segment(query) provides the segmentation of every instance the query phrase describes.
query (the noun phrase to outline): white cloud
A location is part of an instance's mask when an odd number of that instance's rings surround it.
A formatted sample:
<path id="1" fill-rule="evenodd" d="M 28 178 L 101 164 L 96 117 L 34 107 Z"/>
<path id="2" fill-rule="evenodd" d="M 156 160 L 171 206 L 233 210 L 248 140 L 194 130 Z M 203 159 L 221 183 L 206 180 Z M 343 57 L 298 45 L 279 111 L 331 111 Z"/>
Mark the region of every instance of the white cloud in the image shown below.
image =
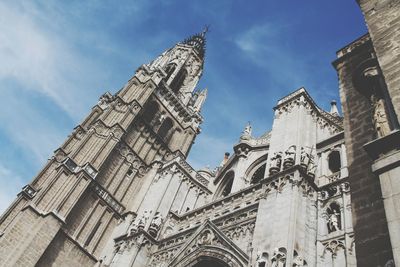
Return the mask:
<path id="1" fill-rule="evenodd" d="M 0 163 L 0 179 L 1 183 L 0 190 L 0 214 L 2 214 L 8 207 L 16 197 L 17 194 L 21 189 L 24 184 L 23 180 L 11 170 L 7 168 Z"/>

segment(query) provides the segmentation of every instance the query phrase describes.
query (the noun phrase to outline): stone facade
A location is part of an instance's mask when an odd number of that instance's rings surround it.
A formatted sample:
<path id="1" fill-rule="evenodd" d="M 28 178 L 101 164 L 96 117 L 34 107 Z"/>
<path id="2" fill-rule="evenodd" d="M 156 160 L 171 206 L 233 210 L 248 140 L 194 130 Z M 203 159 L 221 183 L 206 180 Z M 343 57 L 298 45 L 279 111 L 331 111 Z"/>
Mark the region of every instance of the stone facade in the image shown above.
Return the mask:
<path id="1" fill-rule="evenodd" d="M 397 61 L 381 65 L 380 60 L 387 51 L 375 52 L 374 36 L 365 35 L 339 51 L 334 65 L 338 72 L 344 118 L 340 117 L 334 101 L 329 112 L 319 108 L 305 89 L 301 88 L 276 102 L 272 129 L 259 137 L 253 136 L 251 125 L 245 126 L 232 155 L 226 154 L 222 164 L 214 169 L 195 170 L 185 161 L 203 120 L 200 112 L 208 90 L 197 90 L 197 84 L 202 74 L 205 50 L 205 31 L 190 37 L 167 50 L 152 62 L 141 66 L 123 88 L 114 95 L 105 92 L 82 123 L 78 125 L 34 180 L 24 188 L 0 220 L 0 266 L 129 266 L 133 267 L 196 266 L 279 267 L 290 266 L 389 266 L 394 261 L 399 264 L 400 184 L 396 179 L 400 174 L 399 138 L 395 82 L 386 82 L 385 73 L 396 73 L 390 69 Z M 369 6 L 365 0 L 361 5 L 364 11 Z M 366 15 L 367 20 L 374 21 L 373 15 Z"/>

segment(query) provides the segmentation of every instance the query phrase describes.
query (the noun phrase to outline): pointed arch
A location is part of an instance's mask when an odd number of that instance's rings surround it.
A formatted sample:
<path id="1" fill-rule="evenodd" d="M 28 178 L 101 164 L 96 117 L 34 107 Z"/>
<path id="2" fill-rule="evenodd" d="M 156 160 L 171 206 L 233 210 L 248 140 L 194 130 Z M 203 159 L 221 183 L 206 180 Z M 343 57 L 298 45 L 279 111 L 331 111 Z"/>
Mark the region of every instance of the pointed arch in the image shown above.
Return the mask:
<path id="1" fill-rule="evenodd" d="M 155 101 L 151 101 L 148 105 L 144 110 L 143 114 L 143 118 L 147 123 L 151 124 L 154 119 L 156 115 L 159 111 L 159 106 Z"/>
<path id="2" fill-rule="evenodd" d="M 165 78 L 165 81 L 168 81 L 173 73 L 175 72 L 177 65 L 174 63 L 170 63 L 170 65 L 169 63 L 165 69 L 165 71 L 167 75 Z"/>
<path id="3" fill-rule="evenodd" d="M 262 180 L 265 176 L 266 167 L 267 157 L 268 159 L 268 154 L 265 154 L 253 162 L 247 169 L 245 173 L 246 176 L 249 181 L 250 179 L 250 183 L 253 184 L 257 183 Z"/>
<path id="4" fill-rule="evenodd" d="M 339 172 L 341 168 L 341 159 L 340 152 L 337 150 L 333 150 L 328 156 L 328 164 L 329 170 L 333 173 Z"/>
<path id="5" fill-rule="evenodd" d="M 177 93 L 180 89 L 182 86 L 188 75 L 188 73 L 186 69 L 182 68 L 175 77 L 173 81 L 171 82 L 170 87 L 173 92 Z"/>
<path id="6" fill-rule="evenodd" d="M 222 197 L 224 197 L 230 194 L 232 189 L 235 174 L 233 170 L 231 170 L 225 174 L 217 190 L 215 195 L 215 199 Z"/>
<path id="7" fill-rule="evenodd" d="M 163 122 L 158 131 L 158 135 L 166 142 L 168 143 L 171 136 L 173 126 L 173 122 L 171 118 L 166 118 Z"/>

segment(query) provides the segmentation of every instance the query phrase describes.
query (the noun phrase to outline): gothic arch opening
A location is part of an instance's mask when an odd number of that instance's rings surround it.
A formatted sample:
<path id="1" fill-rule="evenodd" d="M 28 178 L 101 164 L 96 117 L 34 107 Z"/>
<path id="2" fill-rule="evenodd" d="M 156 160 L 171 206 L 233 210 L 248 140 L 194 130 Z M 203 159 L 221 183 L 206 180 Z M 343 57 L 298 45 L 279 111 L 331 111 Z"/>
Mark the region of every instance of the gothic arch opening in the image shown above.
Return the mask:
<path id="1" fill-rule="evenodd" d="M 179 71 L 179 72 L 171 83 L 170 87 L 173 92 L 177 93 L 179 91 L 183 84 L 188 74 L 188 72 L 184 69 L 183 69 Z"/>
<path id="2" fill-rule="evenodd" d="M 169 140 L 171 136 L 171 130 L 173 126 L 173 123 L 171 118 L 166 118 L 163 122 L 161 126 L 158 131 L 158 135 L 166 142 L 168 143 Z"/>
<path id="3" fill-rule="evenodd" d="M 144 120 L 148 123 L 151 124 L 159 110 L 159 106 L 156 102 L 152 101 L 153 102 L 150 102 L 144 111 L 143 116 Z"/>
<path id="4" fill-rule="evenodd" d="M 341 167 L 341 161 L 340 152 L 335 150 L 336 151 L 332 151 L 328 156 L 328 165 L 329 169 L 332 173 L 336 173 L 336 172 L 340 171 Z"/>
<path id="5" fill-rule="evenodd" d="M 165 70 L 167 74 L 166 78 L 165 76 L 165 81 L 168 81 L 171 76 L 174 72 L 177 66 L 175 65 L 177 64 L 172 63 L 168 65 Z"/>
<path id="6" fill-rule="evenodd" d="M 259 182 L 264 178 L 265 174 L 266 167 L 266 163 L 265 163 L 258 167 L 258 168 L 254 173 L 252 176 L 251 180 L 251 184 L 255 184 Z"/>
<path id="7" fill-rule="evenodd" d="M 233 171 L 229 171 L 229 172 L 225 174 L 224 178 L 223 178 L 218 190 L 217 189 L 216 198 L 223 197 L 224 197 L 230 194 L 232 189 L 234 178 L 234 173 Z"/>
<path id="8" fill-rule="evenodd" d="M 250 177 L 248 179 L 250 178 L 250 182 L 251 184 L 255 184 L 262 180 L 265 176 L 266 167 L 266 163 L 268 156 L 267 154 L 266 154 L 256 160 L 250 165 L 246 171 L 246 177 Z"/>

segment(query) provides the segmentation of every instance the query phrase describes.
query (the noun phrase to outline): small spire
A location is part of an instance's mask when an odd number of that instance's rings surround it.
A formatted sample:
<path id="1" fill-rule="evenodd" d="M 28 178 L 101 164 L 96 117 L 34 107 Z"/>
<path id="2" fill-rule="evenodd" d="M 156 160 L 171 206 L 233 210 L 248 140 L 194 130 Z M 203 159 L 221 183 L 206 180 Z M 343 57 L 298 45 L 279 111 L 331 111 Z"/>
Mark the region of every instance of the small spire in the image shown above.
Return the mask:
<path id="1" fill-rule="evenodd" d="M 336 116 L 340 116 L 339 112 L 336 105 L 336 101 L 334 99 L 333 101 L 332 99 L 331 104 L 330 114 Z"/>

